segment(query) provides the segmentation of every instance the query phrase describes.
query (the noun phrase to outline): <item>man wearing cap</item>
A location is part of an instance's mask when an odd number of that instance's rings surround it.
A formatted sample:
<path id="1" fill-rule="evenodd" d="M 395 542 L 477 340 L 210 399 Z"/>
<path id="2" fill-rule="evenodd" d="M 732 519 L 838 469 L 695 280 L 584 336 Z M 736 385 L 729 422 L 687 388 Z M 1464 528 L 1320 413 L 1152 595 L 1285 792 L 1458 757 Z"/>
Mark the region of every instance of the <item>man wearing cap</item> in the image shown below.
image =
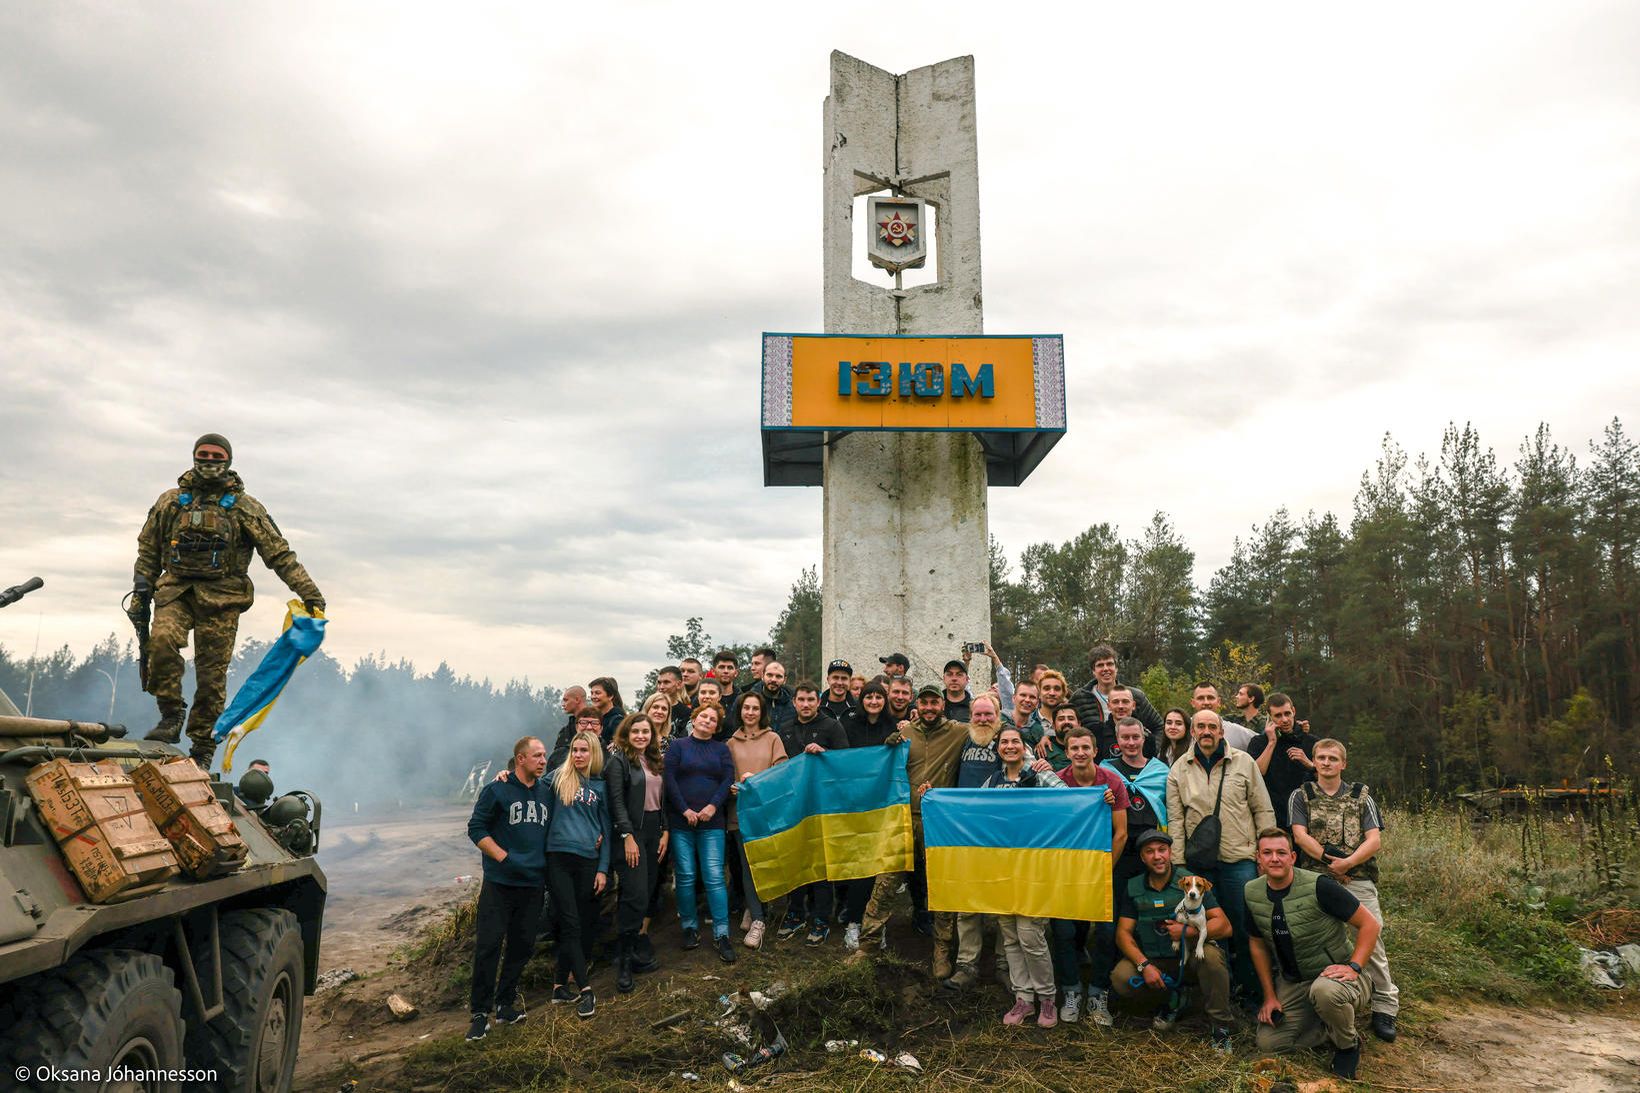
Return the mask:
<path id="1" fill-rule="evenodd" d="M 833 659 L 828 666 L 826 675 L 827 689 L 821 697 L 821 711 L 842 724 L 847 716 L 857 711 L 858 705 L 850 690 L 853 671 L 849 661 L 841 659 Z"/>
<path id="2" fill-rule="evenodd" d="M 245 492 L 241 477 L 231 469 L 232 449 L 227 439 L 212 432 L 199 437 L 193 448 L 193 467 L 178 478 L 178 486 L 163 493 L 151 508 L 139 537 L 134 573 L 133 604 L 153 607 L 146 688 L 156 699 L 161 718 L 146 739 L 178 743 L 187 710 L 182 694 L 183 658 L 191 629 L 195 646 L 196 685 L 193 708 L 185 721 L 193 758 L 207 768 L 215 752 L 214 725 L 226 702 L 226 673 L 233 653 L 239 615 L 251 606 L 255 595 L 248 571 L 253 549 L 313 614 L 323 612 L 325 599 L 264 507 Z"/>
<path id="3" fill-rule="evenodd" d="M 940 981 L 953 975 L 952 950 L 955 937 L 955 915 L 941 912 L 929 923 L 921 809 L 922 795 L 929 789 L 953 786 L 963 746 L 969 739 L 969 725 L 948 719 L 944 713 L 944 692 L 940 686 L 926 684 L 917 692 L 914 717 L 900 724 L 900 731 L 910 743 L 907 764 L 914 838 L 915 872 L 909 876 L 893 873 L 879 876 L 861 922 L 861 948 L 881 936 L 891 915 L 887 905 L 903 879 L 912 892 L 915 920 L 920 930 L 930 927 L 935 939 L 933 954 L 933 976 Z"/>
<path id="4" fill-rule="evenodd" d="M 896 652 L 879 658 L 879 662 L 883 665 L 883 675 L 891 679 L 907 677 L 910 669 L 910 662 L 908 657 L 903 653 Z"/>
<path id="5" fill-rule="evenodd" d="M 943 669 L 945 715 L 951 720 L 965 722 L 970 720 L 972 697 L 968 690 L 969 677 L 965 661 L 954 659 L 947 662 Z"/>
<path id="6" fill-rule="evenodd" d="M 1206 944 L 1201 961 L 1195 960 L 1196 930 L 1172 917 L 1184 896 L 1178 881 L 1189 872 L 1173 865 L 1171 837 L 1159 828 L 1148 828 L 1136 839 L 1145 871 L 1129 878 L 1115 894 L 1116 947 L 1121 956 L 1111 974 L 1111 986 L 1119 997 L 1160 1008 L 1153 1021 L 1155 1031 L 1171 1029 L 1179 1017 L 1179 952 L 1187 950 L 1184 980 L 1201 988 L 1206 1012 L 1212 1024 L 1211 1043 L 1216 1050 L 1229 1053 L 1234 1015 L 1230 1005 L 1229 969 L 1223 953 L 1217 944 Z M 1215 943 L 1231 937 L 1231 925 L 1210 888 L 1203 897 L 1208 940 Z"/>

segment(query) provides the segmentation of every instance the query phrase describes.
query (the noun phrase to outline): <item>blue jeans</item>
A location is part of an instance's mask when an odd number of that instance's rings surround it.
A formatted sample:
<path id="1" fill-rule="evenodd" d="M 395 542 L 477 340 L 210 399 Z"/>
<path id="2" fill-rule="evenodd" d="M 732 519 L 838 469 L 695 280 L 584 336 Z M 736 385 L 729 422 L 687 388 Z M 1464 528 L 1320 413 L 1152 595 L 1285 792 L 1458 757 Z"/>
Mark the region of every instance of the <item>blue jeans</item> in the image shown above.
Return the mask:
<path id="1" fill-rule="evenodd" d="M 1245 885 L 1257 876 L 1256 862 L 1250 860 L 1232 862 L 1220 862 L 1215 869 L 1203 874 L 1213 885 L 1212 892 L 1231 923 L 1233 931 L 1230 944 L 1232 983 L 1244 992 L 1244 997 L 1262 1001 L 1262 991 L 1250 959 L 1244 925 L 1245 913 Z"/>
<path id="2" fill-rule="evenodd" d="M 682 926 L 687 929 L 698 928 L 695 888 L 698 877 L 705 887 L 708 906 L 712 918 L 714 938 L 728 936 L 728 900 L 724 870 L 725 832 L 722 828 L 692 828 L 684 825 L 672 829 L 670 844 L 674 860 L 676 901 Z"/>

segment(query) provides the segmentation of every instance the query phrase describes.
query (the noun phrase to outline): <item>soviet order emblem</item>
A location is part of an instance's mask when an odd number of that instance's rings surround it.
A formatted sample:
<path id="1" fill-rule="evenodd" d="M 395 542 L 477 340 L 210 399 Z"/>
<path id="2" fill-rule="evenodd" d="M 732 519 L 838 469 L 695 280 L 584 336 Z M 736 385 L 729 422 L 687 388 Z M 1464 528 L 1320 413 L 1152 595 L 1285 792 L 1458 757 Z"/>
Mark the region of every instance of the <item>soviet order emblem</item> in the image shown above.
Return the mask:
<path id="1" fill-rule="evenodd" d="M 867 254 L 872 265 L 892 273 L 923 267 L 927 258 L 927 243 L 924 231 L 926 204 L 921 198 L 880 195 L 867 198 Z"/>

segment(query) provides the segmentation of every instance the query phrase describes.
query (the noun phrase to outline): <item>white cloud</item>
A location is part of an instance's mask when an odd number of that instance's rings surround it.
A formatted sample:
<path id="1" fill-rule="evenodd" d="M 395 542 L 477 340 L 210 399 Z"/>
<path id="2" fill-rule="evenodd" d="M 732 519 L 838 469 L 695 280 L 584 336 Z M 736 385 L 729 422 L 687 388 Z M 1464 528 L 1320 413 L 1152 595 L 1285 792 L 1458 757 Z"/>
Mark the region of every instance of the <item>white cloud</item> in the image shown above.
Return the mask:
<path id="1" fill-rule="evenodd" d="M 1280 505 L 1343 511 L 1386 429 L 1412 451 L 1435 448 L 1447 419 L 1471 420 L 1502 454 L 1542 419 L 1573 449 L 1640 398 L 1635 372 L 1640 91 L 1631 75 L 1640 22 L 1629 5 L 1325 8 L 1308 5 L 957 9 L 868 5 L 779 13 L 765 5 L 587 7 L 178 4 L 125 9 L 59 7 L 0 13 L 0 583 L 41 572 L 42 644 L 83 647 L 124 622 L 115 612 L 142 512 L 185 464 L 186 444 L 207 428 L 232 436 L 251 489 L 269 505 L 334 604 L 331 648 L 344 662 L 375 649 L 494 678 L 526 673 L 539 683 L 641 673 L 690 613 L 723 638 L 756 638 L 773 619 L 800 567 L 819 558 L 819 491 L 761 488 L 755 406 L 758 331 L 818 327 L 821 108 L 831 47 L 895 70 L 976 52 L 989 330 L 1063 330 L 1069 355 L 1071 432 L 1023 489 L 993 492 L 992 528 L 1012 551 L 1107 518 L 1135 535 L 1155 508 L 1172 512 L 1207 578 L 1238 534 Z M 270 573 L 244 633 L 271 633 L 284 597 Z M 17 607 L 0 620 L 0 642 L 31 643 Z"/>

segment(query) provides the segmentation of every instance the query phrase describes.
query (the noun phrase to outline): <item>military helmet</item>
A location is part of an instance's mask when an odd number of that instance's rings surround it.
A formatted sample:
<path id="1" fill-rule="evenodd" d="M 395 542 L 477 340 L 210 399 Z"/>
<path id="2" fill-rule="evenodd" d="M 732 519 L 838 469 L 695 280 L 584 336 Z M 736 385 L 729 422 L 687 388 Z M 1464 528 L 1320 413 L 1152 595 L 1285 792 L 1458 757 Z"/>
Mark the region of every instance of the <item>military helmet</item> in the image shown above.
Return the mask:
<path id="1" fill-rule="evenodd" d="M 264 819 L 271 825 L 280 826 L 294 822 L 306 820 L 308 813 L 308 805 L 300 796 L 287 795 L 281 797 L 270 805 L 264 815 Z"/>
<path id="2" fill-rule="evenodd" d="M 267 772 L 251 768 L 242 776 L 238 784 L 238 789 L 241 797 L 254 806 L 262 806 L 273 793 L 273 781 Z"/>

